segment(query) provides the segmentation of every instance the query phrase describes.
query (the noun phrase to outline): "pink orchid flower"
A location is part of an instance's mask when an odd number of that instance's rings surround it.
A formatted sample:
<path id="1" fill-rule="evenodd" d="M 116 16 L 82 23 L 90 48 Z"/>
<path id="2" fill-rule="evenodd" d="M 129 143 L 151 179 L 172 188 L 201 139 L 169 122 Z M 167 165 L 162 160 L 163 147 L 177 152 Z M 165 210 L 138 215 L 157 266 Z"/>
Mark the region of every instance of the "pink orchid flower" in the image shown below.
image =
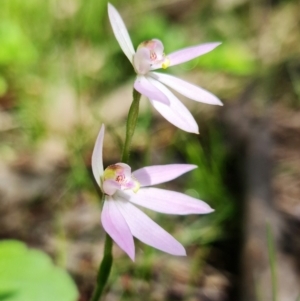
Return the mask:
<path id="1" fill-rule="evenodd" d="M 179 100 L 166 86 L 171 88 L 190 99 L 200 102 L 215 105 L 222 105 L 222 102 L 213 94 L 197 86 L 170 75 L 152 71 L 160 68 L 167 69 L 165 68 L 186 62 L 211 51 L 222 43 L 216 42 L 203 44 L 179 50 L 166 56 L 164 53 L 164 46 L 160 40 L 154 39 L 142 42 L 135 51 L 131 40 L 125 25 L 120 15 L 113 5 L 108 2 L 108 13 L 110 22 L 115 36 L 121 48 L 133 66 L 137 74 L 137 77 L 134 83 L 134 88 L 140 93 L 148 97 L 151 103 L 160 114 L 172 124 L 185 131 L 195 133 L 199 133 L 198 126 L 195 120 L 189 111 Z"/>
<path id="2" fill-rule="evenodd" d="M 104 170 L 103 166 L 102 153 L 105 128 L 103 124 L 96 141 L 92 157 L 92 168 L 95 179 L 105 196 L 105 199 L 101 215 L 102 224 L 104 229 L 119 246 L 119 247 L 125 251 L 133 261 L 135 257 L 135 249 L 133 236 L 137 238 L 144 243 L 165 252 L 175 255 L 182 256 L 186 255 L 184 247 L 173 237 L 152 220 L 144 213 L 133 205 L 138 205 L 161 213 L 186 215 L 189 214 L 203 214 L 212 212 L 213 210 L 209 205 L 204 202 L 181 193 L 157 188 L 150 188 L 149 186 L 169 181 L 197 167 L 198 166 L 187 164 L 175 164 L 152 166 L 141 168 L 131 173 L 131 169 L 129 165 L 122 163 L 118 163 L 109 166 Z"/>

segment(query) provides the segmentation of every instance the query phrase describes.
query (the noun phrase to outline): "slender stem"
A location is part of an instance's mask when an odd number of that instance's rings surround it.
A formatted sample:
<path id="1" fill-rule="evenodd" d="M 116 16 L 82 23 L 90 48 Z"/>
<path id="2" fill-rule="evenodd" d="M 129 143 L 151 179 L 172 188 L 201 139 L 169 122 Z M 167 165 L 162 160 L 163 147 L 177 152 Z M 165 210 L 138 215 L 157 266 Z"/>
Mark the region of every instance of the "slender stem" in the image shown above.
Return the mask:
<path id="1" fill-rule="evenodd" d="M 92 296 L 91 301 L 98 301 L 102 294 L 104 288 L 108 279 L 112 265 L 113 260 L 112 253 L 112 247 L 113 245 L 111 237 L 107 234 L 106 235 L 104 250 L 104 255 L 98 271 L 97 280 L 97 285 Z"/>
<path id="2" fill-rule="evenodd" d="M 99 301 L 109 277 L 113 261 L 112 250 L 113 243 L 111 237 L 107 234 L 106 234 L 104 250 L 104 255 L 98 271 L 97 278 L 97 282 L 96 287 L 90 300 L 91 301 Z M 139 109 L 139 103 L 141 96 L 141 94 L 135 90 L 133 90 L 133 99 L 128 115 L 126 126 L 126 135 L 122 155 L 121 161 L 124 163 L 128 163 L 129 159 L 131 143 L 138 117 Z"/>
<path id="3" fill-rule="evenodd" d="M 277 301 L 277 278 L 276 261 L 275 248 L 275 244 L 273 235 L 271 227 L 269 223 L 267 223 L 267 236 L 268 248 L 269 258 L 271 273 L 272 294 L 272 299 L 273 301 Z"/>
<path id="4" fill-rule="evenodd" d="M 133 92 L 133 100 L 131 106 L 129 110 L 126 126 L 126 137 L 123 149 L 122 157 L 121 161 L 124 163 L 129 163 L 130 150 L 132 138 L 134 133 L 138 117 L 139 109 L 139 104 L 141 96 L 141 94 L 134 89 Z"/>

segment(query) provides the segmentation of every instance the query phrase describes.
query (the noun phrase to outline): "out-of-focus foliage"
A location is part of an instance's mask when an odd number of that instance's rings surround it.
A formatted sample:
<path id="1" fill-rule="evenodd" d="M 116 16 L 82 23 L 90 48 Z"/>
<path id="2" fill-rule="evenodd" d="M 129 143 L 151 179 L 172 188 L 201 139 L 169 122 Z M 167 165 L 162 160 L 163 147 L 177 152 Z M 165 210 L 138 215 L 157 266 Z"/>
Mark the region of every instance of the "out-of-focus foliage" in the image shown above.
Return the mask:
<path id="1" fill-rule="evenodd" d="M 251 54 L 250 50 L 246 48 L 242 45 L 238 43 L 237 44 L 228 42 L 230 43 L 225 43 L 214 51 L 198 59 L 198 63 L 200 67 L 210 68 L 216 71 L 223 72 L 227 72 L 236 75 L 250 75 L 257 71 L 257 66 L 256 66 L 253 54 Z"/>
<path id="2" fill-rule="evenodd" d="M 25 244 L 18 241 L 10 240 L 0 241 L 0 300 L 11 301 L 38 301 L 42 300 L 47 301 L 73 301 L 77 300 L 78 292 L 76 287 L 73 281 L 70 277 L 64 270 L 53 265 L 50 258 L 44 253 L 40 251 L 32 249 L 28 249 Z"/>
<path id="3" fill-rule="evenodd" d="M 0 65 L 7 66 L 27 66 L 31 63 L 36 59 L 37 51 L 28 38 L 24 33 L 17 23 L 2 20 L 0 30 Z"/>
<path id="4" fill-rule="evenodd" d="M 202 216 L 198 218 L 190 225 L 186 225 L 182 239 L 186 241 L 186 244 L 195 243 L 202 245 L 208 244 L 218 240 L 223 239 L 228 235 L 224 224 L 233 217 L 234 209 L 234 197 L 230 192 L 228 188 L 225 184 L 226 164 L 228 155 L 221 135 L 217 130 L 212 128 L 211 132 L 205 132 L 207 142 L 205 144 L 206 152 L 196 137 L 186 137 L 179 139 L 177 144 L 178 150 L 184 157 L 187 161 L 197 165 L 198 167 L 190 176 L 187 185 L 187 192 L 193 196 L 206 201 L 211 205 L 215 212 L 207 216 Z"/>

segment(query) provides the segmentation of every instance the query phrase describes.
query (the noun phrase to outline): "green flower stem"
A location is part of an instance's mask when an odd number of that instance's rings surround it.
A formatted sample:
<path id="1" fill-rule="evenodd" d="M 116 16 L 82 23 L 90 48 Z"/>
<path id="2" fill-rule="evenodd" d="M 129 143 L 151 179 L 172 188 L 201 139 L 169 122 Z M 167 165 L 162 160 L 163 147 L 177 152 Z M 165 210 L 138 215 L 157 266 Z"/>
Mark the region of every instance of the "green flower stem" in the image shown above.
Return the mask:
<path id="1" fill-rule="evenodd" d="M 276 254 L 274 238 L 272 231 L 271 225 L 268 222 L 267 224 L 267 235 L 268 251 L 269 259 L 271 274 L 272 294 L 272 299 L 273 301 L 277 301 L 277 293 L 278 286 L 277 279 L 276 260 Z"/>
<path id="2" fill-rule="evenodd" d="M 129 110 L 126 126 L 126 137 L 124 145 L 123 150 L 121 161 L 121 162 L 126 163 L 128 164 L 129 162 L 130 150 L 132 138 L 134 133 L 138 117 L 139 110 L 139 106 L 141 95 L 141 94 L 134 89 L 133 92 L 133 100 L 131 106 Z"/>
<path id="3" fill-rule="evenodd" d="M 113 260 L 112 251 L 112 247 L 113 245 L 111 237 L 107 234 L 106 234 L 104 250 L 104 254 L 103 259 L 100 265 L 97 277 L 97 284 L 92 297 L 90 301 L 99 301 L 100 298 L 109 276 L 112 265 Z"/>
<path id="4" fill-rule="evenodd" d="M 107 234 L 106 234 L 104 250 L 104 255 L 98 271 L 96 288 L 95 288 L 94 292 L 90 301 L 99 301 L 102 294 L 110 273 L 113 261 L 112 250 L 113 243 L 111 237 Z M 126 126 L 126 134 L 125 141 L 122 154 L 121 162 L 128 163 L 129 159 L 131 143 L 132 139 L 135 129 L 138 117 L 139 109 L 139 105 L 141 94 L 135 90 L 133 90 L 133 101 L 129 110 Z"/>

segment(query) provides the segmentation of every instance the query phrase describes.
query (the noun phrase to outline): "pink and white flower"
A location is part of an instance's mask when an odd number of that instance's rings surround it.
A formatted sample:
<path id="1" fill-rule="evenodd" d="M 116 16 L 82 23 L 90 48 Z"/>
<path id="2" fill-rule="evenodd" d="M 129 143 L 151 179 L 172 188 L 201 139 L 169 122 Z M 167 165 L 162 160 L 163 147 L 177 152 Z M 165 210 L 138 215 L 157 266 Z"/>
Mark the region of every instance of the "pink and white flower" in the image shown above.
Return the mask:
<path id="1" fill-rule="evenodd" d="M 190 214 L 205 214 L 214 211 L 209 205 L 204 202 L 181 193 L 157 188 L 147 187 L 172 180 L 189 171 L 198 166 L 187 164 L 175 164 L 152 166 L 142 168 L 132 172 L 130 166 L 124 163 L 118 163 L 111 165 L 104 169 L 102 155 L 104 135 L 105 128 L 103 124 L 97 138 L 92 156 L 92 168 L 95 179 L 105 196 L 105 199 L 101 215 L 102 224 L 104 229 L 119 246 L 119 247 L 125 251 L 133 261 L 135 257 L 135 249 L 133 236 L 137 238 L 144 243 L 165 252 L 175 255 L 182 256 L 186 255 L 184 247 L 173 237 L 152 220 L 144 213 L 134 205 L 141 206 L 161 213 L 185 215 Z"/>
<path id="2" fill-rule="evenodd" d="M 179 100 L 166 86 L 171 88 L 190 99 L 200 102 L 215 105 L 222 105 L 222 102 L 213 94 L 197 86 L 170 75 L 152 71 L 161 68 L 165 69 L 168 67 L 180 64 L 186 62 L 211 51 L 222 43 L 217 42 L 202 44 L 179 50 L 168 55 L 164 55 L 164 46 L 160 40 L 154 39 L 142 42 L 135 51 L 131 40 L 125 25 L 120 15 L 113 5 L 108 2 L 108 13 L 110 22 L 115 36 L 121 48 L 133 66 L 137 74 L 137 77 L 134 83 L 134 88 L 143 95 L 149 98 L 150 102 L 159 113 L 171 123 L 183 130 L 189 132 L 197 133 L 199 132 L 197 123 L 189 111 Z"/>

